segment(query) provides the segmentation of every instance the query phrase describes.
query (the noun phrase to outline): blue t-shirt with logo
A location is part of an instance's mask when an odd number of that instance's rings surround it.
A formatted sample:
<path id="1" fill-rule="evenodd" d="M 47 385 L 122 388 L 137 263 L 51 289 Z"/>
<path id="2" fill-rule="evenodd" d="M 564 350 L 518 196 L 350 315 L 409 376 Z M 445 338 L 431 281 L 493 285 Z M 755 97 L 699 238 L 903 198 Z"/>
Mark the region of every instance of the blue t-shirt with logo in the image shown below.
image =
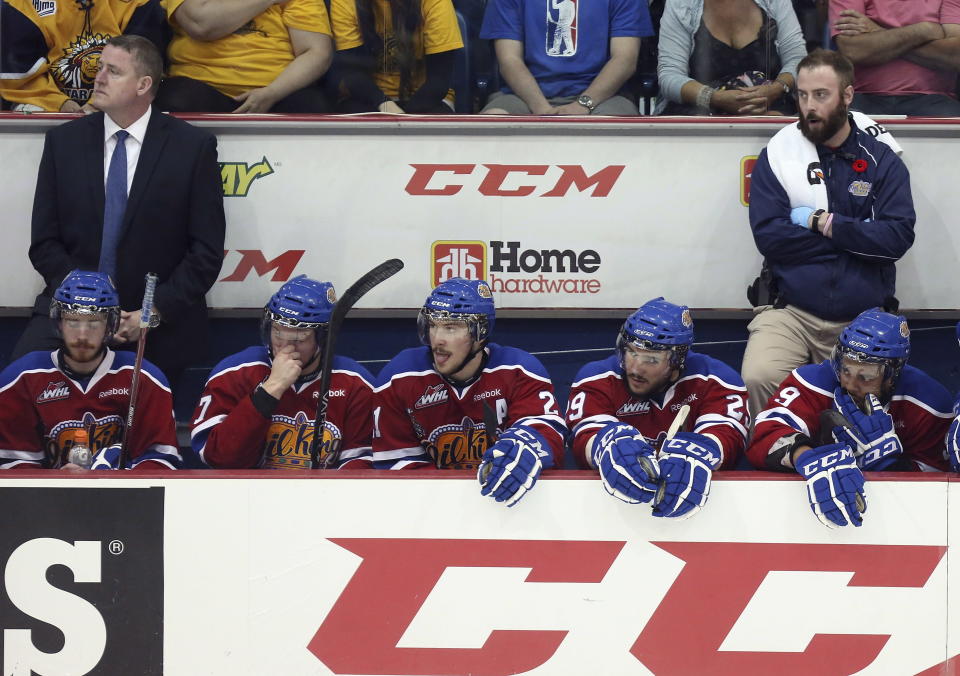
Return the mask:
<path id="1" fill-rule="evenodd" d="M 654 34 L 646 0 L 489 0 L 479 37 L 486 39 L 509 39 L 522 42 L 524 46 L 524 61 L 546 98 L 578 95 L 586 89 L 610 58 L 609 39 L 616 37 L 646 37 Z M 511 91 L 504 85 L 503 92 Z"/>

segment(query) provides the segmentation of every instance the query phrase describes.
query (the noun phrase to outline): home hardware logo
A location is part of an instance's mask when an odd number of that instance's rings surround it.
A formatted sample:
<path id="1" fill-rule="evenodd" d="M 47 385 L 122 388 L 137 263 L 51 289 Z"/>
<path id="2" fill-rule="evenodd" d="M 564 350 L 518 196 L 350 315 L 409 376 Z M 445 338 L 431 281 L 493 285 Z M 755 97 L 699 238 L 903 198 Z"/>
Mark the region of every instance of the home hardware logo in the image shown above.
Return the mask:
<path id="1" fill-rule="evenodd" d="M 517 294 L 522 293 L 597 294 L 602 286 L 600 279 L 571 275 L 594 275 L 600 268 L 602 261 L 599 253 L 590 248 L 578 252 L 572 249 L 545 249 L 523 248 L 520 241 L 489 241 L 489 267 L 487 267 L 488 246 L 481 241 L 437 241 L 432 244 L 431 286 L 435 286 L 453 277 L 463 277 L 469 279 L 486 279 L 495 294 Z"/>

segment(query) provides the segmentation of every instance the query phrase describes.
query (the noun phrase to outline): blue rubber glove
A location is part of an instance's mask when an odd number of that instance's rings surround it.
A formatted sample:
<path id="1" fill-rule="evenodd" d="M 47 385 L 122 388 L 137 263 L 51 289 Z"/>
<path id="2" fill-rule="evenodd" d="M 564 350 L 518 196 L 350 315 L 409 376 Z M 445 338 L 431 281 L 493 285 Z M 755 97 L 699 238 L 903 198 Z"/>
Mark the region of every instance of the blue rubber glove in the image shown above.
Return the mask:
<path id="1" fill-rule="evenodd" d="M 120 445 L 117 444 L 101 449 L 94 457 L 90 470 L 115 470 L 119 468 Z"/>
<path id="2" fill-rule="evenodd" d="M 851 423 L 851 427 L 836 427 L 833 431 L 833 438 L 839 443 L 845 443 L 851 448 L 861 470 L 868 471 L 883 471 L 902 457 L 904 450 L 901 442 L 896 433 L 893 419 L 883 408 L 875 395 L 870 394 L 866 397 L 870 414 L 864 413 L 857 405 L 850 395 L 838 387 L 834 394 L 834 407 Z"/>
<path id="3" fill-rule="evenodd" d="M 595 437 L 593 445 L 593 461 L 599 471 L 603 487 L 611 495 L 630 504 L 644 503 L 652 501 L 659 487 L 659 472 L 655 449 L 649 444 L 635 427 L 618 422 L 612 422 L 601 428 Z"/>
<path id="4" fill-rule="evenodd" d="M 544 439 L 533 430 L 525 427 L 513 427 L 502 433 L 497 442 L 488 448 L 482 456 L 477 476 L 481 486 L 481 495 L 491 497 L 498 502 L 506 502 L 508 507 L 515 505 L 535 484 L 543 468 L 543 458 L 549 457 L 550 450 Z"/>
<path id="5" fill-rule="evenodd" d="M 709 494 L 712 473 L 722 462 L 722 451 L 718 443 L 710 437 L 701 434 L 685 432 L 678 432 L 674 437 L 666 441 L 661 448 L 659 459 L 661 477 L 663 484 L 663 494 L 658 497 L 653 510 L 653 516 L 686 519 L 697 513 L 705 503 Z"/>
<path id="6" fill-rule="evenodd" d="M 790 213 L 791 222 L 801 227 L 808 229 L 810 228 L 809 222 L 810 220 L 810 215 L 813 213 L 814 209 L 809 207 L 802 206 L 791 209 L 791 215 Z"/>
<path id="7" fill-rule="evenodd" d="M 953 472 L 960 472 L 960 415 L 952 423 L 946 437 L 946 445 L 948 458 Z"/>
<path id="8" fill-rule="evenodd" d="M 796 460 L 796 470 L 805 478 L 810 506 L 817 518 L 830 529 L 851 524 L 857 527 L 862 525 L 862 513 L 866 511 L 866 499 L 864 491 L 864 478 L 850 449 L 844 444 L 839 443 L 822 446 L 804 451 Z"/>

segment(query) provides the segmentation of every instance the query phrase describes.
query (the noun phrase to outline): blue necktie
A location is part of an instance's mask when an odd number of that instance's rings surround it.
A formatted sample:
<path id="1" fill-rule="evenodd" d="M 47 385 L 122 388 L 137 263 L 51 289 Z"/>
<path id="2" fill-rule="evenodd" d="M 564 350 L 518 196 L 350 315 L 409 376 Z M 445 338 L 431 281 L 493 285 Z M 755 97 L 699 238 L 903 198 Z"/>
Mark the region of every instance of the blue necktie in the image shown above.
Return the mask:
<path id="1" fill-rule="evenodd" d="M 119 241 L 127 200 L 127 159 L 125 141 L 130 133 L 121 129 L 115 133 L 117 143 L 109 164 L 105 189 L 104 217 L 99 267 L 99 271 L 107 273 L 111 278 L 116 279 L 117 248 Z"/>

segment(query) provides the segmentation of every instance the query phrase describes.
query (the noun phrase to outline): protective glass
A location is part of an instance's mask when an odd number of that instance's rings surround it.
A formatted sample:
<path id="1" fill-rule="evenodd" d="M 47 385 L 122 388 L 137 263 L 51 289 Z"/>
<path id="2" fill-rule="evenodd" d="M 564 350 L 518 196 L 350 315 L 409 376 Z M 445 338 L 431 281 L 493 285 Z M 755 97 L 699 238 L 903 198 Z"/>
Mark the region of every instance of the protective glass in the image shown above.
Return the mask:
<path id="1" fill-rule="evenodd" d="M 876 382 L 881 378 L 884 372 L 884 364 L 878 363 L 860 362 L 844 357 L 841 362 L 840 367 L 840 374 L 842 378 L 853 379 L 864 384 Z"/>
<path id="2" fill-rule="evenodd" d="M 314 334 L 315 329 L 309 328 L 303 328 L 299 329 L 273 324 L 271 327 L 271 339 L 275 342 L 287 345 L 292 344 L 298 344 L 309 340 Z"/>

